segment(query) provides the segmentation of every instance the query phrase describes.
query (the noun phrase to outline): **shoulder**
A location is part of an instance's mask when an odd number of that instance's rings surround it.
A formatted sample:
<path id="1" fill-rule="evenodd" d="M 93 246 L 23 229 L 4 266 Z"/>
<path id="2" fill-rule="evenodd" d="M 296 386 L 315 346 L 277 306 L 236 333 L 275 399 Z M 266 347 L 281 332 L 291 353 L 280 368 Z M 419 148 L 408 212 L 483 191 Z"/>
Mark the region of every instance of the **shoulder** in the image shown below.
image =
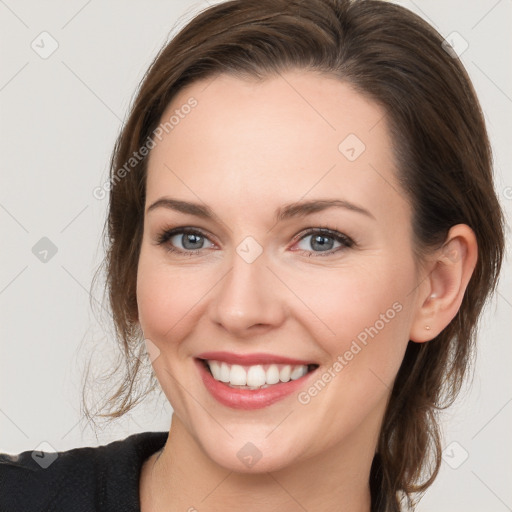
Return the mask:
<path id="1" fill-rule="evenodd" d="M 138 491 L 140 471 L 144 460 L 164 446 L 169 432 L 143 432 L 103 446 L 78 448 L 54 453 L 48 452 L 26 451 L 16 455 L 0 454 L 0 510 L 7 512 L 21 510 L 25 512 L 40 511 L 103 511 L 118 510 L 139 512 Z"/>

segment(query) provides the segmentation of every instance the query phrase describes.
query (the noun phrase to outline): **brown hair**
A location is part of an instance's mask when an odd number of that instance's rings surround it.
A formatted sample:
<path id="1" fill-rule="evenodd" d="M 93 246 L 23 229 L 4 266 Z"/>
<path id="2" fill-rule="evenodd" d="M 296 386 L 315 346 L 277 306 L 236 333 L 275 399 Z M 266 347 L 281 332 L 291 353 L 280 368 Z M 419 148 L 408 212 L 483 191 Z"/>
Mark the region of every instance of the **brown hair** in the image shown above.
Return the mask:
<path id="1" fill-rule="evenodd" d="M 414 250 L 418 257 L 443 243 L 450 227 L 463 222 L 474 230 L 478 244 L 478 261 L 457 315 L 435 339 L 424 344 L 410 342 L 394 385 L 383 423 L 370 478 L 373 510 L 398 511 L 402 502 L 413 506 L 415 493 L 423 493 L 437 476 L 442 456 L 437 412 L 452 403 L 458 393 L 473 353 L 477 322 L 485 301 L 496 286 L 503 255 L 503 216 L 494 190 L 490 147 L 480 106 L 469 78 L 458 58 L 444 49 L 443 39 L 432 27 L 407 9 L 381 0 L 232 0 L 207 8 L 184 27 L 158 54 L 144 77 L 129 116 L 116 143 L 111 160 L 110 203 L 107 222 L 105 267 L 108 295 L 118 341 L 122 349 L 123 364 L 114 371 L 125 370 L 121 385 L 103 405 L 109 412 L 100 416 L 115 419 L 128 411 L 156 386 L 152 372 L 148 372 L 149 387 L 140 392 L 138 376 L 143 365 L 139 356 L 143 337 L 137 324 L 136 277 L 143 227 L 147 157 L 142 159 L 119 179 L 118 171 L 152 136 L 164 111 L 178 91 L 194 81 L 223 72 L 261 80 L 289 69 L 313 70 L 339 78 L 384 107 L 394 143 L 399 181 L 413 206 Z"/>

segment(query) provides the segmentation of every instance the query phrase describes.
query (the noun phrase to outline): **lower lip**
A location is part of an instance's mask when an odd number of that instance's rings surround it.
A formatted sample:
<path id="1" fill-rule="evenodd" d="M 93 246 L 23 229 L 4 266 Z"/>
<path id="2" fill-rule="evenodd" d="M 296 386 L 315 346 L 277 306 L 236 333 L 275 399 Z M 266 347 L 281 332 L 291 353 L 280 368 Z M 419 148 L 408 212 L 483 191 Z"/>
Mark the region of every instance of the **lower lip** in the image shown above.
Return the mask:
<path id="1" fill-rule="evenodd" d="M 205 386 L 214 398 L 223 405 L 236 409 L 250 410 L 263 408 L 269 406 L 299 390 L 304 385 L 306 380 L 316 371 L 316 369 L 310 372 L 298 379 L 283 383 L 272 385 L 266 388 L 257 390 L 241 389 L 233 388 L 224 383 L 215 380 L 211 374 L 206 368 L 202 360 L 195 360 Z"/>

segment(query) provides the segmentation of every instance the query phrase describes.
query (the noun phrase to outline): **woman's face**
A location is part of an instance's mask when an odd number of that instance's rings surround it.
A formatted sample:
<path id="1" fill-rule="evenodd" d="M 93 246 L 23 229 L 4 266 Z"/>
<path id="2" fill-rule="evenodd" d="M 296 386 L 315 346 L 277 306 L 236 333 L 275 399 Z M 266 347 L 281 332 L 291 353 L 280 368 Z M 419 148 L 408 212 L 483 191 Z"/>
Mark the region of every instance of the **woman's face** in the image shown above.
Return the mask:
<path id="1" fill-rule="evenodd" d="M 250 472 L 275 470 L 312 457 L 373 450 L 393 381 L 401 363 L 418 305 L 418 277 L 412 253 L 411 208 L 396 181 L 392 145 L 382 109 L 342 82 L 311 72 L 295 71 L 257 83 L 225 75 L 192 84 L 177 95 L 161 119 L 168 127 L 159 130 L 148 163 L 147 190 L 143 238 L 138 269 L 137 294 L 139 321 L 152 354 L 154 371 L 179 421 L 205 455 L 227 469 Z M 213 360 L 214 380 L 202 359 Z M 248 377 L 250 386 L 264 389 L 240 389 Z"/>

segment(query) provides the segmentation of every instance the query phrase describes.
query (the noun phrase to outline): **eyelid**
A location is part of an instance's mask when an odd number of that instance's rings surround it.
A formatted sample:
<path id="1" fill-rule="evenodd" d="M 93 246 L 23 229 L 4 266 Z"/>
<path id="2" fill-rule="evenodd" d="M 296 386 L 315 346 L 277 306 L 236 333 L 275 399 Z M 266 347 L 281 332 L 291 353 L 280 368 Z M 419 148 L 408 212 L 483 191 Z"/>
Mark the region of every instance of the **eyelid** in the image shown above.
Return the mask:
<path id="1" fill-rule="evenodd" d="M 293 239 L 294 242 L 302 240 L 303 238 L 312 234 L 323 234 L 331 237 L 337 240 L 341 240 L 348 245 L 356 245 L 355 241 L 350 237 L 342 232 L 335 229 L 324 227 L 319 226 L 314 228 L 308 228 L 295 235 Z"/>
<path id="2" fill-rule="evenodd" d="M 310 257 L 313 255 L 315 257 L 324 257 L 333 256 L 357 245 L 352 238 L 339 231 L 324 227 L 317 227 L 315 228 L 309 228 L 296 235 L 293 239 L 295 245 L 309 236 L 314 235 L 326 236 L 326 237 L 331 238 L 338 242 L 341 246 L 325 251 L 316 251 L 299 249 L 292 252 L 300 252 L 304 253 Z"/>
<path id="3" fill-rule="evenodd" d="M 349 236 L 335 229 L 318 226 L 304 229 L 292 238 L 292 246 L 301 241 L 308 236 L 316 234 L 324 235 L 338 241 L 341 245 L 340 247 L 326 251 L 309 251 L 302 249 L 292 251 L 305 253 L 309 255 L 322 256 L 334 255 L 342 250 L 357 246 L 357 243 Z M 181 226 L 172 228 L 165 228 L 157 235 L 156 240 L 157 245 L 164 245 L 171 238 L 176 235 L 183 234 L 196 234 L 210 241 L 214 245 L 218 245 L 211 238 L 213 237 L 202 229 L 190 226 Z M 183 250 L 178 248 L 174 248 L 167 247 L 167 251 L 189 256 L 197 254 L 204 250 L 204 248 L 193 250 Z"/>
<path id="4" fill-rule="evenodd" d="M 189 226 L 180 226 L 173 228 L 165 228 L 160 231 L 156 238 L 157 245 L 162 245 L 169 241 L 169 239 L 176 235 L 181 234 L 195 234 L 207 239 L 214 245 L 217 245 L 212 239 L 211 241 L 212 236 L 200 228 Z M 174 249 L 178 252 L 185 252 L 189 254 L 193 254 L 202 250 L 202 249 L 186 251 L 182 251 L 181 249 Z"/>

